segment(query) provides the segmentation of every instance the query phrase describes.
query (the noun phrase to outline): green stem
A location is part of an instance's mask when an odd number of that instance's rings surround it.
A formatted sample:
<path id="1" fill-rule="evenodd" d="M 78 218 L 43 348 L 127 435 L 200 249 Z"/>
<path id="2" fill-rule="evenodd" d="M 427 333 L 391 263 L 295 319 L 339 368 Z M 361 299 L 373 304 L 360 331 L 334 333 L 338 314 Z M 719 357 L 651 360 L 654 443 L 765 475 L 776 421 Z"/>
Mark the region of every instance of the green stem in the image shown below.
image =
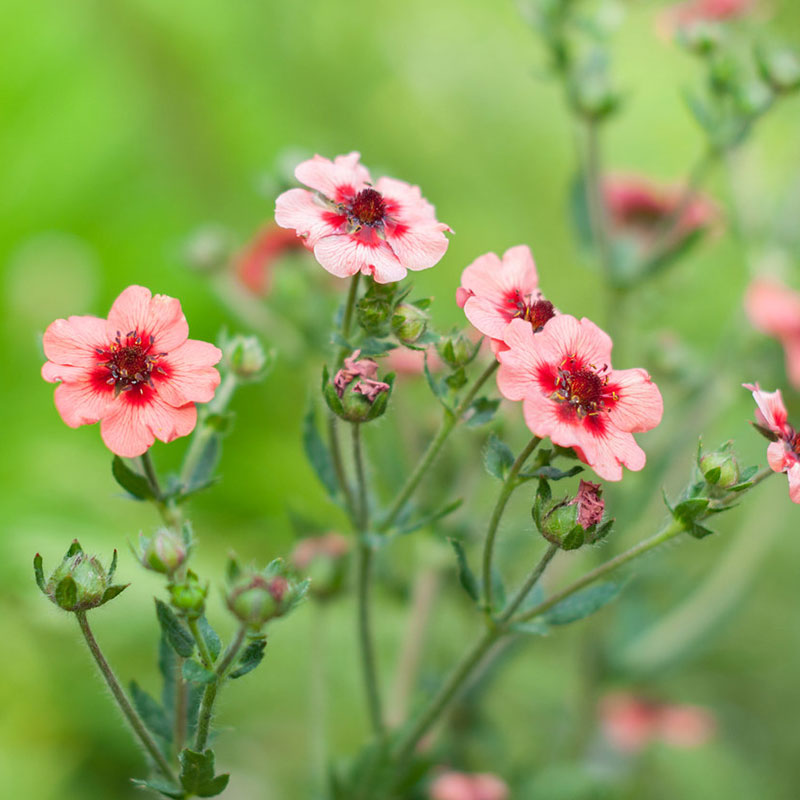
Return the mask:
<path id="1" fill-rule="evenodd" d="M 87 645 L 111 692 L 120 709 L 136 735 L 164 777 L 177 785 L 177 780 L 173 770 L 128 699 L 113 671 L 106 660 L 90 628 L 85 611 L 76 611 L 75 615 Z"/>
<path id="2" fill-rule="evenodd" d="M 352 322 L 353 314 L 356 302 L 360 275 L 360 271 L 352 277 L 342 319 L 341 330 L 342 337 L 347 340 L 349 336 Z M 347 346 L 342 346 L 337 357 L 337 365 L 341 363 L 350 350 Z"/>
<path id="3" fill-rule="evenodd" d="M 175 713 L 173 735 L 173 750 L 176 756 L 180 753 L 183 748 L 186 736 L 187 720 L 188 688 L 182 676 L 183 658 L 177 657 L 175 667 Z"/>
<path id="4" fill-rule="evenodd" d="M 204 667 L 212 670 L 214 661 L 208 648 L 205 639 L 199 629 L 196 618 L 190 618 L 186 621 L 197 646 L 201 661 Z"/>
<path id="5" fill-rule="evenodd" d="M 419 461 L 392 504 L 387 515 L 381 523 L 378 530 L 385 531 L 390 528 L 402 511 L 449 436 L 459 422 L 480 389 L 496 370 L 499 365 L 498 361 L 493 361 L 478 378 L 461 401 L 455 411 L 446 411 L 445 416 L 437 433 L 426 449 Z"/>
<path id="6" fill-rule="evenodd" d="M 194 749 L 200 753 L 204 750 L 208 739 L 214 704 L 220 687 L 228 669 L 241 649 L 248 627 L 244 625 L 239 628 L 234 639 L 230 644 L 218 665 L 215 671 L 215 680 L 206 685 L 202 698 L 198 714 L 198 718 Z"/>
<path id="7" fill-rule="evenodd" d="M 529 457 L 534 451 L 541 441 L 539 437 L 534 436 L 519 455 L 511 467 L 502 487 L 493 511 L 489 524 L 483 552 L 483 590 L 484 606 L 487 614 L 492 614 L 493 608 L 492 567 L 494 552 L 494 546 L 498 528 L 509 498 L 518 485 L 517 478 L 520 471 Z"/>
<path id="8" fill-rule="evenodd" d="M 140 457 L 145 477 L 153 494 L 157 504 L 163 504 L 163 496 L 156 470 L 151 458 L 149 449 Z"/>
<path id="9" fill-rule="evenodd" d="M 601 160 L 598 131 L 599 126 L 596 120 L 588 119 L 586 123 L 586 190 L 592 231 L 599 260 L 608 278 L 611 272 L 611 254 L 606 207 L 603 195 Z"/>
<path id="10" fill-rule="evenodd" d="M 164 494 L 154 465 L 148 449 L 140 458 L 144 473 L 153 495 L 153 502 L 166 525 L 179 532 L 182 522 L 182 514 L 179 507 L 173 502 L 164 499 Z"/>
<path id="11" fill-rule="evenodd" d="M 555 544 L 551 544 L 543 556 L 534 569 L 527 578 L 514 597 L 503 611 L 499 618 L 501 624 L 505 623 L 510 619 L 532 590 L 536 585 L 552 559 L 556 554 L 560 548 Z"/>
<path id="12" fill-rule="evenodd" d="M 341 451 L 341 447 L 338 432 L 338 419 L 333 412 L 329 412 L 328 417 L 328 429 L 331 458 L 337 480 L 343 494 L 347 513 L 355 526 L 355 503 L 350 483 L 345 472 Z"/>
<path id="13" fill-rule="evenodd" d="M 356 524 L 358 531 L 363 534 L 367 532 L 369 521 L 369 514 L 366 481 L 363 459 L 363 451 L 361 435 L 361 424 L 356 422 L 351 425 L 352 434 L 353 458 L 356 470 L 357 489 Z"/>

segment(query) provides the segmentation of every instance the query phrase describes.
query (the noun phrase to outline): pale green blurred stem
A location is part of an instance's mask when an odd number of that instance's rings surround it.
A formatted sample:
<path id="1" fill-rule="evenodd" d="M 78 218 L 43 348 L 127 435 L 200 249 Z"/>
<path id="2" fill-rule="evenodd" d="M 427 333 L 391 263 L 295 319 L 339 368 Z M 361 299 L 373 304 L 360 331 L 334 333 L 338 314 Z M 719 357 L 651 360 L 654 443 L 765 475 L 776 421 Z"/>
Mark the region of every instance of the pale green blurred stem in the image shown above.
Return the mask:
<path id="1" fill-rule="evenodd" d="M 592 230 L 598 257 L 608 280 L 611 274 L 611 247 L 606 209 L 603 192 L 603 180 L 599 139 L 599 123 L 595 120 L 587 119 L 585 129 L 585 140 L 586 144 L 585 167 L 587 200 Z"/>
<path id="2" fill-rule="evenodd" d="M 417 488 L 422 479 L 430 467 L 449 436 L 455 428 L 485 382 L 492 376 L 499 366 L 498 362 L 494 361 L 481 374 L 470 388 L 454 411 L 446 410 L 444 418 L 438 432 L 428 446 L 411 474 L 393 502 L 388 513 L 379 526 L 379 531 L 386 531 L 392 526 Z"/>
<path id="3" fill-rule="evenodd" d="M 247 632 L 247 625 L 241 625 L 235 637 L 226 650 L 215 671 L 215 680 L 205 686 L 198 714 L 198 721 L 194 749 L 199 752 L 203 751 L 207 743 L 213 711 L 214 704 L 220 687 L 226 676 L 227 671 L 240 651 Z"/>
<path id="4" fill-rule="evenodd" d="M 76 611 L 75 615 L 87 645 L 115 700 L 134 733 L 150 756 L 160 772 L 170 781 L 177 784 L 177 780 L 174 772 L 128 699 L 113 671 L 104 656 L 89 625 L 85 611 Z"/>
<path id="5" fill-rule="evenodd" d="M 487 615 L 492 615 L 494 603 L 492 581 L 492 570 L 495 541 L 499 525 L 509 499 L 519 484 L 517 480 L 519 473 L 527 460 L 542 440 L 535 435 L 521 452 L 510 468 L 499 495 L 491 516 L 484 545 L 482 567 L 484 609 Z"/>
<path id="6" fill-rule="evenodd" d="M 326 628 L 329 620 L 325 619 L 326 605 L 321 602 L 315 602 L 312 607 L 310 654 L 310 687 L 308 703 L 311 761 L 316 790 L 322 795 L 327 784 L 327 765 L 328 761 L 327 736 L 327 688 L 326 675 L 327 651 Z"/>

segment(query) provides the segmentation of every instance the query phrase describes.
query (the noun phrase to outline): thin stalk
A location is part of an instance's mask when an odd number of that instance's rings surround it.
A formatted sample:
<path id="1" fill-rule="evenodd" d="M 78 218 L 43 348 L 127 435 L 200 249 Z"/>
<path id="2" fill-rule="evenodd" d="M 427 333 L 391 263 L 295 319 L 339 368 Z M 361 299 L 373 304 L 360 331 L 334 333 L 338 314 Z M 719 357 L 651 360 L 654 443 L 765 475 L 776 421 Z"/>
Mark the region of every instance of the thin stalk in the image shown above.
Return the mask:
<path id="1" fill-rule="evenodd" d="M 188 626 L 197 646 L 201 661 L 204 667 L 212 670 L 214 661 L 208 648 L 205 639 L 200 631 L 196 619 L 190 617 L 187 621 Z"/>
<path id="2" fill-rule="evenodd" d="M 593 236 L 599 260 L 607 276 L 610 277 L 611 267 L 611 257 L 610 240 L 605 202 L 603 196 L 601 158 L 599 140 L 599 126 L 596 120 L 588 119 L 586 123 L 586 153 L 585 162 L 587 199 Z"/>
<path id="3" fill-rule="evenodd" d="M 361 437 L 361 423 L 351 423 L 353 452 L 353 459 L 356 470 L 357 492 L 357 503 L 355 508 L 357 529 L 362 534 L 367 532 L 369 520 L 369 515 L 366 480 L 363 459 L 363 449 Z"/>
<path id="4" fill-rule="evenodd" d="M 326 665 L 326 628 L 328 620 L 323 617 L 327 609 L 326 604 L 319 602 L 313 604 L 311 624 L 310 662 L 310 685 L 308 706 L 310 738 L 310 760 L 315 787 L 322 796 L 327 780 L 327 690 L 325 669 Z"/>
<path id="5" fill-rule="evenodd" d="M 388 513 L 379 526 L 378 530 L 383 531 L 388 530 L 396 520 L 413 494 L 425 474 L 435 459 L 450 434 L 457 425 L 480 389 L 496 370 L 499 365 L 498 361 L 493 361 L 477 379 L 454 411 L 446 411 L 445 416 L 437 433 L 426 449 L 419 461 L 392 504 Z"/>
<path id="6" fill-rule="evenodd" d="M 344 496 L 345 504 L 348 515 L 355 524 L 355 503 L 350 483 L 345 472 L 338 432 L 338 419 L 332 411 L 328 415 L 328 429 L 331 458 L 337 480 Z"/>
<path id="7" fill-rule="evenodd" d="M 177 656 L 175 667 L 175 712 L 173 732 L 173 750 L 176 756 L 180 753 L 183 748 L 186 736 L 187 722 L 188 698 L 188 687 L 182 676 L 183 658 Z"/>
<path id="8" fill-rule="evenodd" d="M 499 524 L 510 496 L 518 486 L 517 479 L 519 473 L 527 460 L 542 440 L 535 435 L 521 452 L 511 467 L 501 489 L 500 494 L 494 508 L 489 524 L 483 552 L 483 590 L 484 606 L 487 614 L 491 614 L 493 609 L 492 567 L 495 541 Z"/>
<path id="9" fill-rule="evenodd" d="M 200 752 L 204 751 L 208 738 L 214 705 L 221 683 L 225 677 L 228 669 L 241 649 L 247 630 L 247 625 L 242 625 L 217 666 L 215 673 L 216 677 L 214 681 L 206 685 L 199 709 L 194 749 Z"/>
<path id="10" fill-rule="evenodd" d="M 356 304 L 360 273 L 357 273 L 352 277 L 342 319 L 341 330 L 341 334 L 344 339 L 348 339 L 350 332 L 355 304 Z M 342 362 L 349 351 L 348 347 L 342 346 L 337 357 L 337 365 Z"/>
<path id="11" fill-rule="evenodd" d="M 499 618 L 500 623 L 506 623 L 514 614 L 525 599 L 536 585 L 552 559 L 559 550 L 559 546 L 555 544 L 551 544 L 534 569 L 529 575 L 514 597 L 503 611 Z"/>
<path id="12" fill-rule="evenodd" d="M 177 784 L 177 779 L 170 765 L 128 699 L 113 671 L 106 660 L 97 642 L 89 625 L 85 611 L 76 611 L 75 615 L 87 645 L 117 704 L 139 740 L 165 778 L 172 782 Z"/>
<path id="13" fill-rule="evenodd" d="M 156 503 L 160 504 L 163 503 L 163 495 L 162 491 L 155 467 L 152 460 L 148 449 L 140 458 L 146 480 L 155 498 Z"/>
<path id="14" fill-rule="evenodd" d="M 165 500 L 163 491 L 161 487 L 158 475 L 148 449 L 140 458 L 145 477 L 153 495 L 153 502 L 164 522 L 167 526 L 179 531 L 182 523 L 182 514 L 179 508 L 172 502 Z"/>

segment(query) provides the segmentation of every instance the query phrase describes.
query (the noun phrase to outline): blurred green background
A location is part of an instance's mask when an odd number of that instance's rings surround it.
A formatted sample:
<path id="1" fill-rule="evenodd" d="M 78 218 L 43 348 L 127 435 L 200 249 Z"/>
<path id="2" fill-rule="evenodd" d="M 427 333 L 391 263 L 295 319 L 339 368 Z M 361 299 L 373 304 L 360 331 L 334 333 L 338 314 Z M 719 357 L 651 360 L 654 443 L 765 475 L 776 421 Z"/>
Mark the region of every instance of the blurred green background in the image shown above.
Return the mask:
<path id="1" fill-rule="evenodd" d="M 149 604 L 160 582 L 137 567 L 125 543 L 156 524 L 154 511 L 121 498 L 96 427 L 69 430 L 54 411 L 51 387 L 40 379 L 40 333 L 56 316 L 103 314 L 128 283 L 180 297 L 194 337 L 213 340 L 221 326 L 244 331 L 208 281 L 185 268 L 186 237 L 206 223 L 224 224 L 245 241 L 272 215 L 276 169 L 295 152 L 332 156 L 357 148 L 375 176 L 385 173 L 418 184 L 456 234 L 441 265 L 413 277 L 418 293 L 435 295 L 434 316 L 441 328 L 464 321 L 452 298 L 463 267 L 481 253 L 527 242 L 534 249 L 543 287 L 559 308 L 607 322 L 602 285 L 573 242 L 565 207 L 575 168 L 571 124 L 559 89 L 542 76 L 542 50 L 510 0 L 410 0 L 392 4 L 321 0 L 156 1 L 152 0 L 6 0 L 2 7 L 0 201 L 2 408 L 0 611 L 0 784 L 3 796 L 35 800 L 139 797 L 127 777 L 143 777 L 142 759 L 90 665 L 73 621 L 41 598 L 32 580 L 31 559 L 38 550 L 51 568 L 76 535 L 88 551 L 121 552 L 120 576 L 134 583 L 121 598 L 92 616 L 98 637 L 125 682 L 134 676 L 154 692 L 156 623 Z M 796 798 L 800 772 L 796 755 L 800 629 L 797 623 L 800 511 L 789 503 L 785 479 L 776 477 L 718 523 L 722 535 L 676 547 L 647 562 L 623 603 L 597 617 L 612 646 L 631 626 L 678 606 L 734 545 L 739 553 L 702 610 L 720 618 L 679 663 L 636 675 L 636 687 L 660 699 L 708 706 L 719 718 L 715 741 L 693 752 L 654 746 L 634 766 L 572 770 L 564 726 L 579 715 L 587 622 L 522 647 L 485 694 L 480 729 L 459 743 L 460 768 L 499 772 L 516 783 L 515 797 Z M 659 379 L 665 336 L 697 361 L 715 392 L 702 409 L 679 407 L 664 372 L 665 430 L 640 438 L 646 450 L 669 447 L 675 466 L 664 479 L 671 493 L 686 479 L 698 433 L 712 444 L 734 437 L 747 463 L 764 463 L 764 443 L 747 427 L 753 404 L 738 386 L 744 379 L 785 386 L 779 346 L 752 333 L 741 309 L 742 292 L 752 274 L 772 269 L 800 288 L 796 223 L 800 209 L 800 101 L 781 105 L 710 183 L 710 193 L 745 235 L 722 232 L 636 297 L 629 319 L 624 366 L 644 365 Z M 272 633 L 264 666 L 226 692 L 220 707 L 218 765 L 234 776 L 226 796 L 236 799 L 308 797 L 310 651 L 314 624 L 327 640 L 330 747 L 336 757 L 353 753 L 366 734 L 354 646 L 353 608 L 346 598 L 315 621 L 310 604 Z M 236 428 L 225 444 L 222 483 L 195 500 L 190 510 L 200 539 L 198 567 L 214 584 L 211 619 L 230 632 L 217 589 L 227 551 L 263 562 L 292 547 L 287 505 L 302 508 L 327 528 L 341 524 L 307 466 L 300 445 L 299 420 L 318 379 L 319 360 L 283 355 L 277 336 L 278 365 L 264 384 L 242 389 L 235 402 Z M 626 93 L 624 112 L 609 125 L 603 143 L 608 166 L 678 181 L 701 150 L 702 140 L 681 99 L 681 88 L 698 79 L 692 59 L 655 33 L 656 3 L 632 3 L 615 41 L 615 70 Z M 422 386 L 398 392 L 397 410 L 368 433 L 373 459 L 393 462 L 399 475 L 438 417 Z M 416 562 L 450 558 L 443 543 L 425 532 L 398 547 L 386 569 L 400 580 L 398 591 L 379 593 L 378 640 L 385 674 L 394 665 L 405 622 L 404 586 Z M 471 494 L 457 522 L 479 533 L 495 490 L 478 463 L 486 429 L 464 434 L 439 467 L 462 467 L 465 482 L 446 486 L 450 495 Z M 448 571 L 425 656 L 427 680 L 459 654 L 476 626 Z M 292 260 L 272 302 L 320 310 L 326 326 L 336 298 L 305 298 L 331 284 L 311 278 L 315 268 Z M 649 532 L 664 517 L 659 498 L 637 494 L 622 511 L 615 548 Z M 529 498 L 519 496 L 507 518 L 502 556 L 531 563 L 540 545 L 527 536 Z M 800 39 L 800 7 L 776 0 L 762 30 Z M 518 448 L 526 438 L 518 407 L 504 407 L 504 437 Z M 153 449 L 162 470 L 177 463 L 181 442 Z M 640 476 L 630 476 L 610 497 L 645 489 Z M 722 361 L 729 334 L 745 355 Z M 564 558 L 558 576 L 593 557 Z"/>

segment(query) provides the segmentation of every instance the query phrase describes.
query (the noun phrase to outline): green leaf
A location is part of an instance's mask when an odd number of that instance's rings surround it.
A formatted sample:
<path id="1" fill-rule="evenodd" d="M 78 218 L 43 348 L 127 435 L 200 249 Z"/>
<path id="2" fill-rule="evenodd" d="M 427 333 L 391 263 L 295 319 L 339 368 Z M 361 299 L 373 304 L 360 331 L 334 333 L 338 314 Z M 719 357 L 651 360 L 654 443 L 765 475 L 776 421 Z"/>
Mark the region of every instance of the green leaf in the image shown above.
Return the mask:
<path id="1" fill-rule="evenodd" d="M 196 793 L 198 789 L 214 779 L 214 753 L 210 748 L 201 753 L 187 748 L 179 754 L 180 769 L 180 782 L 186 791 Z"/>
<path id="2" fill-rule="evenodd" d="M 415 531 L 432 524 L 454 512 L 463 504 L 463 499 L 459 498 L 438 510 L 422 516 L 411 522 L 403 524 L 397 527 L 398 534 L 407 534 Z"/>
<path id="3" fill-rule="evenodd" d="M 316 426 L 316 412 L 312 403 L 303 420 L 302 427 L 302 436 L 305 453 L 315 473 L 331 498 L 338 496 L 338 483 L 332 459 L 328 449 L 321 437 Z"/>
<path id="4" fill-rule="evenodd" d="M 584 618 L 594 613 L 614 599 L 619 593 L 622 587 L 621 583 L 604 582 L 584 589 L 566 598 L 551 608 L 542 616 L 546 624 L 555 626 L 568 624 Z"/>
<path id="5" fill-rule="evenodd" d="M 672 511 L 674 518 L 689 527 L 698 519 L 705 516 L 710 502 L 708 498 L 691 498 L 682 501 L 676 505 Z"/>
<path id="6" fill-rule="evenodd" d="M 156 779 L 142 780 L 136 779 L 132 779 L 132 783 L 140 788 L 151 789 L 167 797 L 177 800 L 182 800 L 185 796 L 185 792 L 181 789 L 176 787 L 172 784 Z"/>
<path id="7" fill-rule="evenodd" d="M 71 610 L 77 605 L 77 586 L 75 580 L 70 576 L 66 576 L 60 581 L 55 590 L 55 599 L 57 604 L 62 608 L 66 610 Z"/>
<path id="8" fill-rule="evenodd" d="M 488 440 L 486 449 L 484 453 L 484 464 L 489 474 L 503 481 L 514 462 L 514 455 L 510 448 L 498 438 L 495 434 L 491 434 Z"/>
<path id="9" fill-rule="evenodd" d="M 495 608 L 501 608 L 505 606 L 506 602 L 506 593 L 504 584 L 500 570 L 493 566 L 491 573 L 492 595 Z"/>
<path id="10" fill-rule="evenodd" d="M 549 634 L 549 626 L 542 620 L 532 620 L 534 621 L 516 623 L 511 626 L 511 631 L 530 635 L 543 636 Z"/>
<path id="11" fill-rule="evenodd" d="M 470 406 L 471 413 L 466 422 L 467 427 L 477 427 L 486 423 L 492 420 L 499 406 L 500 402 L 499 398 L 492 399 L 484 397 L 479 397 Z"/>
<path id="12" fill-rule="evenodd" d="M 167 715 L 174 716 L 175 698 L 175 691 L 177 667 L 177 657 L 174 651 L 168 642 L 166 636 L 162 631 L 159 643 L 158 658 L 158 665 L 159 671 L 162 677 L 162 705 Z"/>
<path id="13" fill-rule="evenodd" d="M 161 747 L 167 756 L 169 750 L 169 746 L 172 740 L 172 727 L 163 709 L 152 696 L 138 686 L 137 681 L 131 681 L 129 685 L 131 697 L 135 708 L 147 728 L 166 745 Z"/>
<path id="14" fill-rule="evenodd" d="M 450 408 L 445 401 L 445 397 L 448 391 L 447 386 L 445 382 L 434 377 L 430 371 L 428 363 L 428 353 L 426 350 L 423 363 L 424 373 L 429 387 L 434 395 L 445 408 Z"/>
<path id="15" fill-rule="evenodd" d="M 195 794 L 199 797 L 212 797 L 221 794 L 227 786 L 230 778 L 230 774 L 220 774 L 196 789 Z"/>
<path id="16" fill-rule="evenodd" d="M 112 472 L 113 476 L 117 482 L 129 495 L 139 500 L 149 500 L 154 499 L 154 494 L 147 479 L 142 475 L 132 470 L 121 457 L 115 456 L 112 462 Z"/>
<path id="17" fill-rule="evenodd" d="M 697 539 L 701 539 L 714 533 L 714 531 L 701 525 L 697 523 L 693 523 L 689 529 L 688 528 L 688 533 L 693 537 Z"/>
<path id="18" fill-rule="evenodd" d="M 266 638 L 260 638 L 250 642 L 245 649 L 238 661 L 239 667 L 228 675 L 233 679 L 240 678 L 254 669 L 260 664 L 264 656 L 264 652 L 266 645 Z"/>
<path id="19" fill-rule="evenodd" d="M 360 344 L 359 348 L 361 352 L 361 356 L 379 356 L 389 351 L 398 347 L 398 344 L 394 343 L 389 340 L 385 340 L 369 337 Z"/>
<path id="20" fill-rule="evenodd" d="M 197 620 L 197 624 L 213 662 L 216 661 L 221 651 L 222 645 L 221 640 L 208 621 L 204 614 Z"/>
<path id="21" fill-rule="evenodd" d="M 44 593 L 46 592 L 46 585 L 43 570 L 43 564 L 41 555 L 37 553 L 34 558 L 33 564 L 36 583 L 40 590 Z"/>
<path id="22" fill-rule="evenodd" d="M 462 586 L 473 601 L 477 602 L 479 598 L 480 594 L 479 584 L 477 579 L 468 564 L 463 545 L 459 540 L 452 538 L 448 538 L 455 552 L 457 560 L 459 580 Z"/>
<path id="23" fill-rule="evenodd" d="M 582 472 L 584 468 L 578 465 L 572 467 L 568 470 L 564 471 L 549 465 L 545 465 L 536 469 L 521 473 L 519 477 L 524 480 L 536 478 L 544 478 L 550 480 L 556 481 L 572 477 Z"/>
<path id="24" fill-rule="evenodd" d="M 170 608 L 160 600 L 156 598 L 156 612 L 159 623 L 169 643 L 178 655 L 184 658 L 192 656 L 195 644 L 191 633 L 183 626 Z"/>
<path id="25" fill-rule="evenodd" d="M 204 446 L 196 466 L 191 475 L 182 493 L 182 497 L 185 498 L 217 482 L 217 480 L 213 477 L 221 455 L 221 434 L 212 434 Z"/>
<path id="26" fill-rule="evenodd" d="M 193 659 L 188 659 L 183 663 L 182 670 L 183 677 L 186 682 L 198 685 L 206 685 L 214 682 L 217 677 L 215 672 L 207 669 Z"/>

